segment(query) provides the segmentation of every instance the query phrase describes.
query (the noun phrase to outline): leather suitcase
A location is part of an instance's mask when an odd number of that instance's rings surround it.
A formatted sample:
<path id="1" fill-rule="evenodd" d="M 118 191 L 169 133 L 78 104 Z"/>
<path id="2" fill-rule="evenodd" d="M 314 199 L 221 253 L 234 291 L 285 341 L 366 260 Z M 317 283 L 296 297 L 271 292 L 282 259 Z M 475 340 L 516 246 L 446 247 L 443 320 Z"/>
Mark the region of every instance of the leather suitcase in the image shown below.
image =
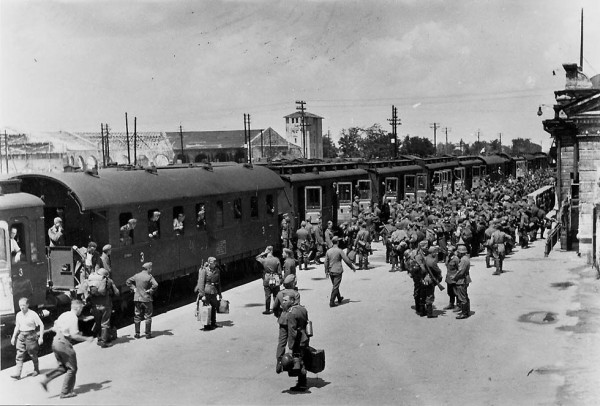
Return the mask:
<path id="1" fill-rule="evenodd" d="M 305 353 L 304 362 L 306 370 L 313 373 L 317 374 L 323 371 L 325 367 L 325 354 L 324 349 L 316 349 L 309 346 Z"/>

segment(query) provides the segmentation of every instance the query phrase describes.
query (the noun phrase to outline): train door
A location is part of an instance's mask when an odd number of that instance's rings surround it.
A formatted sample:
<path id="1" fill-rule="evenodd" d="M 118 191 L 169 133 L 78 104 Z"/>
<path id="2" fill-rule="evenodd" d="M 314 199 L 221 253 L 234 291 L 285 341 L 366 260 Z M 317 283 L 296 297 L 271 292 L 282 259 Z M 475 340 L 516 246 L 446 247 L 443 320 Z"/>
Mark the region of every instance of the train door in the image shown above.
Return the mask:
<path id="1" fill-rule="evenodd" d="M 409 199 L 411 198 L 414 199 L 416 198 L 416 176 L 414 175 L 405 175 L 404 180 L 404 198 Z"/>
<path id="2" fill-rule="evenodd" d="M 6 221 L 0 221 L 0 316 L 3 316 L 14 313 L 11 277 L 11 255 L 10 240 L 8 224 Z"/>
<path id="3" fill-rule="evenodd" d="M 517 179 L 524 178 L 527 173 L 526 166 L 526 161 L 516 161 L 516 177 Z"/>
<path id="4" fill-rule="evenodd" d="M 443 172 L 441 171 L 434 171 L 433 174 L 432 180 L 433 186 L 433 194 L 437 196 L 443 196 L 443 184 L 444 186 L 443 177 Z"/>
<path id="5" fill-rule="evenodd" d="M 384 185 L 385 183 L 385 200 L 391 203 L 397 202 L 398 198 L 398 178 L 396 177 L 387 177 L 389 178 L 385 178 Z"/>
<path id="6" fill-rule="evenodd" d="M 426 174 L 417 174 L 416 177 L 416 196 L 417 200 L 419 200 L 423 198 L 427 193 L 427 179 Z"/>
<path id="7" fill-rule="evenodd" d="M 337 210 L 338 214 L 338 223 L 351 221 L 352 192 L 352 182 L 338 182 L 336 188 L 337 190 L 338 206 Z"/>
<path id="8" fill-rule="evenodd" d="M 359 195 L 359 201 L 360 209 L 362 210 L 366 209 L 371 202 L 372 197 L 371 186 L 371 180 L 359 180 L 357 186 L 357 191 Z"/>
<path id="9" fill-rule="evenodd" d="M 472 183 L 471 188 L 475 188 L 479 187 L 480 183 L 480 166 L 474 166 L 471 168 L 472 172 Z"/>
<path id="10" fill-rule="evenodd" d="M 311 224 L 317 224 L 319 219 L 322 214 L 322 187 L 318 186 L 306 186 L 305 189 L 305 216 L 306 218 L 310 217 Z"/>
<path id="11" fill-rule="evenodd" d="M 460 191 L 464 190 L 465 186 L 465 169 L 464 167 L 462 168 L 455 168 L 454 171 L 454 190 L 456 191 Z"/>

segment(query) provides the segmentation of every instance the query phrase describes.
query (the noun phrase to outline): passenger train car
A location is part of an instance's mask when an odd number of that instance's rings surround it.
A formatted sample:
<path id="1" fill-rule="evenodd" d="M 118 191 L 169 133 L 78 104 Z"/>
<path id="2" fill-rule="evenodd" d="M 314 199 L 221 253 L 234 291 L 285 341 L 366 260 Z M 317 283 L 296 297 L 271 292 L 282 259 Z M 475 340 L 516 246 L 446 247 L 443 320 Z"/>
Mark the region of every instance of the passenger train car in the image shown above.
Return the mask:
<path id="1" fill-rule="evenodd" d="M 213 255 L 224 268 L 223 281 L 242 278 L 244 272 L 252 272 L 256 261 L 245 262 L 279 240 L 278 197 L 285 187 L 282 179 L 271 170 L 257 166 L 233 164 L 221 166 L 201 165 L 145 169 L 111 168 L 93 172 L 22 174 L 8 182 L 0 199 L 0 234 L 1 238 L 0 275 L 4 287 L 2 301 L 3 314 L 18 312 L 18 299 L 23 296 L 30 297 L 32 308 L 54 311 L 63 303 L 68 304 L 83 276 L 73 253 L 73 247 L 86 247 L 89 241 L 97 242 L 99 251 L 106 243 L 112 246 L 112 278 L 119 288 L 123 288 L 127 278 L 139 271 L 144 262 L 153 261 L 153 274 L 159 282 L 196 274 L 200 265 Z M 65 231 L 65 246 L 49 247 L 47 231 L 52 225 L 55 217 L 62 217 Z M 11 230 L 15 230 L 21 250 L 20 258 L 11 255 Z M 156 210 L 162 213 L 156 225 L 158 232 L 156 236 L 150 236 L 151 217 Z M 175 232 L 173 223 L 179 214 L 185 215 L 183 230 Z M 132 218 L 138 221 L 132 230 L 126 226 Z"/>

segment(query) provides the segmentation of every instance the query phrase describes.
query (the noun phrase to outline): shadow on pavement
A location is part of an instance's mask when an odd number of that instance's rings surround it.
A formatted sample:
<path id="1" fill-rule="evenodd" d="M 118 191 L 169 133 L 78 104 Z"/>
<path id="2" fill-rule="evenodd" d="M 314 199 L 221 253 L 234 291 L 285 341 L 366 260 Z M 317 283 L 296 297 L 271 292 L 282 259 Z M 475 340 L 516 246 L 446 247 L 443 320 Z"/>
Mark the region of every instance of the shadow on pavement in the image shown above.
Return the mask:
<path id="1" fill-rule="evenodd" d="M 245 304 L 244 307 L 260 307 L 264 306 L 264 303 L 247 303 L 249 304 Z"/>
<path id="2" fill-rule="evenodd" d="M 218 326 L 225 327 L 233 327 L 234 325 L 233 321 L 229 320 L 224 320 L 226 321 L 218 321 L 217 324 Z"/>
<path id="3" fill-rule="evenodd" d="M 298 291 L 310 291 L 314 289 L 309 289 L 303 288 L 305 289 L 298 289 Z"/>
<path id="4" fill-rule="evenodd" d="M 168 329 L 170 330 L 157 331 L 153 331 L 152 334 L 153 337 L 163 336 L 173 336 L 172 330 Z"/>
<path id="5" fill-rule="evenodd" d="M 311 278 L 311 280 L 323 280 L 328 279 L 326 276 L 325 277 L 321 277 Z"/>
<path id="6" fill-rule="evenodd" d="M 107 380 L 99 383 L 92 383 L 80 385 L 74 390 L 75 393 L 80 394 L 81 394 L 93 391 L 99 391 L 107 388 L 105 386 L 113 381 Z"/>

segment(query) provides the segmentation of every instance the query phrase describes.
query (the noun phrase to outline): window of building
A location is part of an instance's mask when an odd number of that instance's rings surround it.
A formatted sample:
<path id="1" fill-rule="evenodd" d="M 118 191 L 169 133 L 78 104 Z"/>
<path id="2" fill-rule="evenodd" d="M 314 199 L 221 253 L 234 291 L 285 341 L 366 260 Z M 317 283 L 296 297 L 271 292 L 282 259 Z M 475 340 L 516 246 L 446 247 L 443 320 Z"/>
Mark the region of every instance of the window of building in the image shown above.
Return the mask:
<path id="1" fill-rule="evenodd" d="M 121 245 L 130 245 L 134 243 L 134 230 L 137 224 L 137 220 L 133 218 L 132 213 L 130 212 L 124 212 L 119 215 L 119 221 L 120 241 Z"/>
<path id="2" fill-rule="evenodd" d="M 256 196 L 251 196 L 250 203 L 251 208 L 250 212 L 251 218 L 257 218 L 258 216 L 258 197 Z"/>
<path id="3" fill-rule="evenodd" d="M 206 207 L 204 202 L 196 204 L 196 211 L 195 209 L 196 217 L 196 225 L 197 229 L 202 230 L 206 229 Z"/>
<path id="4" fill-rule="evenodd" d="M 216 216 L 215 215 L 216 221 L 216 226 L 219 227 L 224 227 L 224 206 L 223 201 L 217 201 L 217 205 Z"/>
<path id="5" fill-rule="evenodd" d="M 236 198 L 233 202 L 233 206 L 234 218 L 237 219 L 241 219 L 242 217 L 242 199 L 240 198 Z"/>
<path id="6" fill-rule="evenodd" d="M 175 235 L 183 235 L 185 231 L 185 227 L 184 226 L 185 222 L 185 218 L 183 206 L 176 206 L 174 207 L 173 208 L 173 231 Z"/>
<path id="7" fill-rule="evenodd" d="M 272 215 L 276 214 L 275 213 L 274 196 L 270 194 L 269 193 L 266 197 L 266 204 L 267 214 Z"/>
<path id="8" fill-rule="evenodd" d="M 147 211 L 148 221 L 148 237 L 152 239 L 160 239 L 161 235 L 161 231 L 160 222 L 161 212 L 156 208 Z"/>

